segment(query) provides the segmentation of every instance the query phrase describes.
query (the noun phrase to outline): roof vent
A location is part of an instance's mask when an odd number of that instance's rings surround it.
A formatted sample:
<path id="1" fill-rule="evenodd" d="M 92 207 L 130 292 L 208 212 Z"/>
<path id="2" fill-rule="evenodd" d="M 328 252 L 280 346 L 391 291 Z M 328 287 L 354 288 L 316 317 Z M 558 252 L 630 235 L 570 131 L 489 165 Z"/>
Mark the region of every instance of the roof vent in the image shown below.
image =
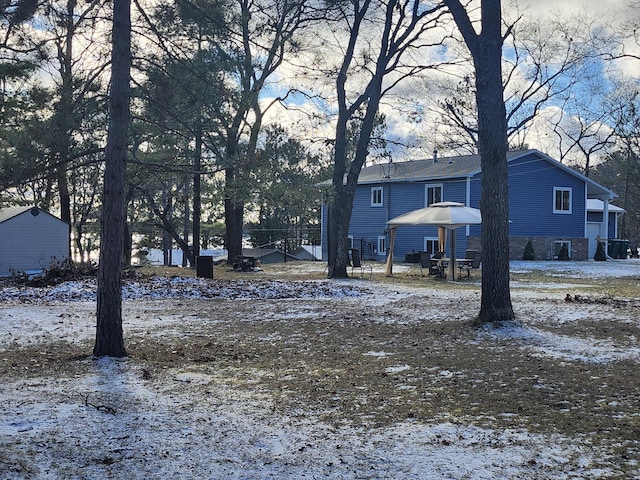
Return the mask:
<path id="1" fill-rule="evenodd" d="M 34 217 L 39 215 L 40 211 L 37 207 L 36 208 L 35 206 L 31 208 L 30 212 L 33 217 L 34 215 Z"/>
<path id="2" fill-rule="evenodd" d="M 438 151 L 436 147 L 433 152 L 433 161 L 434 163 L 438 163 Z"/>

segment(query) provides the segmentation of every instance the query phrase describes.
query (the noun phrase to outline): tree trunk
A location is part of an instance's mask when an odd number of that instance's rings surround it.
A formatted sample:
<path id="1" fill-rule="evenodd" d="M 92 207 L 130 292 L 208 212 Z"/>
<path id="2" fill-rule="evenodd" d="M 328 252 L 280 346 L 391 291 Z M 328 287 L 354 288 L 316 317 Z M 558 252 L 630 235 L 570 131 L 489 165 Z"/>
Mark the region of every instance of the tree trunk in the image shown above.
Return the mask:
<path id="1" fill-rule="evenodd" d="M 113 5 L 111 90 L 109 99 L 110 107 L 110 117 L 105 159 L 104 190 L 101 230 L 100 260 L 97 281 L 97 321 L 96 340 L 93 352 L 94 356 L 106 356 L 121 357 L 126 356 L 122 328 L 122 270 L 126 214 L 125 208 L 128 131 L 130 120 L 129 102 L 131 58 L 130 45 L 131 28 L 130 19 L 130 0 L 114 0 Z"/>
<path id="2" fill-rule="evenodd" d="M 189 217 L 189 180 L 188 175 L 185 175 L 184 185 L 185 185 L 183 201 L 184 209 L 183 219 L 182 248 L 183 250 L 182 267 L 186 267 L 189 262 L 192 266 L 196 265 L 189 258 L 193 259 L 193 252 L 189 246 L 189 230 L 190 226 Z"/>
<path id="3" fill-rule="evenodd" d="M 347 188 L 343 186 L 334 191 L 333 201 L 329 201 L 329 213 L 328 226 L 329 230 L 328 241 L 328 278 L 348 278 L 347 269 L 349 262 L 348 252 L 349 246 L 348 231 L 351 217 L 353 201 L 353 192 L 350 194 Z"/>
<path id="4" fill-rule="evenodd" d="M 482 31 L 474 59 L 476 74 L 476 98 L 478 110 L 478 139 L 482 173 L 480 206 L 482 213 L 482 230 L 481 241 L 483 260 L 481 307 L 478 319 L 479 323 L 510 320 L 515 317 L 511 303 L 509 279 L 509 234 L 508 175 L 506 154 L 508 147 L 506 112 L 503 95 L 501 62 L 502 56 L 502 43 L 500 2 L 495 0 L 482 0 Z"/>
<path id="5" fill-rule="evenodd" d="M 193 189 L 193 222 L 192 226 L 193 244 L 193 255 L 195 259 L 200 253 L 201 210 L 201 168 L 202 146 L 202 135 L 201 130 L 199 127 L 195 139 L 194 166 Z"/>
<path id="6" fill-rule="evenodd" d="M 172 256 L 172 236 L 167 230 L 163 220 L 163 231 L 162 235 L 163 253 L 163 266 L 171 266 L 173 261 Z M 164 210 L 166 217 L 171 218 L 172 214 L 173 206 L 173 198 L 164 191 L 163 194 L 163 199 L 166 199 L 164 203 Z M 160 214 L 160 218 L 163 219 L 163 218 Z"/>
<path id="7" fill-rule="evenodd" d="M 375 119 L 382 96 L 381 91 L 384 73 L 380 62 L 376 74 L 370 83 L 370 91 L 365 113 L 358 137 L 354 158 L 349 167 L 348 173 L 345 182 L 344 175 L 346 170 L 347 146 L 346 138 L 348 117 L 345 112 L 343 119 L 339 121 L 336 130 L 336 141 L 333 178 L 332 178 L 334 193 L 333 200 L 330 204 L 330 210 L 328 274 L 329 278 L 346 278 L 349 261 L 348 251 L 349 247 L 348 231 L 352 214 L 353 203 L 359 175 L 368 155 L 368 150 L 375 123 Z"/>
<path id="8" fill-rule="evenodd" d="M 244 203 L 235 200 L 233 194 L 229 193 L 225 198 L 225 222 L 226 226 L 225 239 L 225 247 L 228 253 L 228 258 L 227 263 L 232 265 L 236 256 L 242 255 L 243 218 L 244 212 Z M 227 188 L 233 191 L 236 180 L 235 168 L 229 166 L 225 172 Z"/>
<path id="9" fill-rule="evenodd" d="M 71 226 L 72 222 L 71 209 L 71 198 L 69 190 L 69 181 L 67 175 L 67 169 L 71 152 L 71 145 L 74 127 L 74 92 L 73 55 L 74 36 L 76 32 L 74 12 L 77 4 L 76 0 L 68 0 L 66 7 L 66 11 L 64 19 L 64 27 L 66 31 L 64 42 L 58 45 L 58 56 L 61 80 L 60 99 L 56 107 L 55 120 L 55 137 L 54 142 L 56 166 L 56 179 L 58 187 L 60 206 L 60 218 Z M 72 258 L 71 239 L 69 235 L 69 262 Z M 61 38 L 58 42 L 62 42 Z"/>
<path id="10" fill-rule="evenodd" d="M 62 220 L 72 226 L 71 209 L 71 197 L 70 197 L 68 180 L 66 170 L 66 160 L 62 164 L 57 167 L 57 180 L 59 193 L 61 221 Z M 68 247 L 68 252 L 67 252 L 69 261 L 72 261 L 71 242 L 71 229 L 69 230 Z M 69 153 L 67 149 L 65 155 Z"/>

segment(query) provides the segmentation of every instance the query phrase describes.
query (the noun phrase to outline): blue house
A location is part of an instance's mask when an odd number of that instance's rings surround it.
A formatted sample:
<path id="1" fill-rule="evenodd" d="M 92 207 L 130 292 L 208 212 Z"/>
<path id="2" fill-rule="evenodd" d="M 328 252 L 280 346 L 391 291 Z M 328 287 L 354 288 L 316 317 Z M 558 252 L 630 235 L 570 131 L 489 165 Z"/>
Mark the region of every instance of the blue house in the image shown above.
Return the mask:
<path id="1" fill-rule="evenodd" d="M 623 210 L 608 204 L 617 194 L 538 150 L 511 151 L 507 155 L 508 166 L 510 229 L 510 259 L 522 259 L 526 244 L 531 240 L 537 259 L 554 259 L 563 245 L 567 246 L 571 258 L 577 260 L 592 258 L 597 248 L 597 239 L 617 239 L 618 218 Z M 353 247 L 361 250 L 363 257 L 382 261 L 386 258 L 389 239 L 387 221 L 400 215 L 442 201 L 458 202 L 480 209 L 481 172 L 479 155 L 470 155 L 373 165 L 362 169 L 355 194 L 349 234 Z M 398 229 L 393 253 L 396 259 L 415 258 L 411 253 L 421 251 L 432 253 L 439 250 L 437 226 L 406 226 Z M 463 255 L 466 249 L 480 249 L 481 226 L 469 226 L 456 229 L 456 255 Z M 327 258 L 326 248 L 327 212 L 325 207 L 323 211 L 323 258 Z"/>

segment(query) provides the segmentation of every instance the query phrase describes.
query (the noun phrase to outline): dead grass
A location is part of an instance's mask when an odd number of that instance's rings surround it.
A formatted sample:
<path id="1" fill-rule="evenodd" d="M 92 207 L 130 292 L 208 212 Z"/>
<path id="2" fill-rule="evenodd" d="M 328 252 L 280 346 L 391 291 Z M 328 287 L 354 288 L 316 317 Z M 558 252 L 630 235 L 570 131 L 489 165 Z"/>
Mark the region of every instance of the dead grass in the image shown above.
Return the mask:
<path id="1" fill-rule="evenodd" d="M 637 359 L 603 363 L 561 360 L 537 354 L 517 340 L 495 338 L 470 324 L 478 306 L 479 277 L 454 285 L 421 276 L 415 267 L 386 279 L 378 267 L 372 280 L 356 280 L 371 287 L 377 283 L 430 287 L 415 293 L 412 305 L 393 301 L 379 308 L 340 299 L 267 301 L 189 300 L 174 306 L 184 316 L 200 319 L 182 335 L 131 333 L 127 338 L 127 350 L 149 382 L 163 382 L 183 371 L 209 374 L 233 396 L 259 395 L 270 399 L 275 412 L 292 416 L 316 415 L 331 424 L 384 426 L 408 420 L 426 424 L 447 421 L 481 425 L 496 429 L 517 428 L 570 435 L 609 454 L 611 465 L 616 465 L 617 478 L 626 478 L 640 456 L 640 376 Z M 634 349 L 640 336 L 637 281 L 627 279 L 602 282 L 580 279 L 577 289 L 587 298 L 608 300 L 590 303 L 594 308 L 572 322 L 538 322 L 535 312 L 585 307 L 583 303 L 568 305 L 559 297 L 526 301 L 519 319 L 525 323 L 535 319 L 537 328 L 562 336 L 605 340 Z M 86 367 L 91 345 L 81 345 L 70 343 L 7 349 L 0 353 L 0 378 L 4 381 L 18 376 L 38 378 L 79 375 Z M 255 279 L 274 278 L 289 280 L 325 278 L 322 270 L 268 265 L 261 274 L 238 273 L 218 265 L 215 270 L 216 279 Z M 192 269 L 140 269 L 141 274 L 194 276 Z M 437 290 L 455 288 L 468 293 L 457 300 L 438 297 Z M 518 275 L 518 282 L 534 284 L 556 280 L 535 275 Z M 518 293 L 514 290 L 514 304 L 519 305 Z"/>

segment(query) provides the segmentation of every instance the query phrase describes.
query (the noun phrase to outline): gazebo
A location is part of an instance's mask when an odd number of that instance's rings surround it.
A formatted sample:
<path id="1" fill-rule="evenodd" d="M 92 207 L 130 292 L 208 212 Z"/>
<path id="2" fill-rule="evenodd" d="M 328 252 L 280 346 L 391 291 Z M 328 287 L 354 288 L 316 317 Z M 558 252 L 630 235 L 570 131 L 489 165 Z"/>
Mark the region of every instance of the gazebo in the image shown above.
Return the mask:
<path id="1" fill-rule="evenodd" d="M 399 226 L 408 225 L 435 225 L 439 227 L 438 235 L 441 249 L 445 242 L 444 235 L 448 229 L 450 233 L 450 256 L 447 279 L 455 281 L 455 235 L 453 230 L 463 226 L 481 224 L 482 222 L 480 210 L 457 202 L 437 202 L 427 207 L 409 212 L 389 220 L 387 224 L 390 228 L 390 243 L 386 266 L 386 275 L 392 276 L 393 253 L 396 231 Z"/>

